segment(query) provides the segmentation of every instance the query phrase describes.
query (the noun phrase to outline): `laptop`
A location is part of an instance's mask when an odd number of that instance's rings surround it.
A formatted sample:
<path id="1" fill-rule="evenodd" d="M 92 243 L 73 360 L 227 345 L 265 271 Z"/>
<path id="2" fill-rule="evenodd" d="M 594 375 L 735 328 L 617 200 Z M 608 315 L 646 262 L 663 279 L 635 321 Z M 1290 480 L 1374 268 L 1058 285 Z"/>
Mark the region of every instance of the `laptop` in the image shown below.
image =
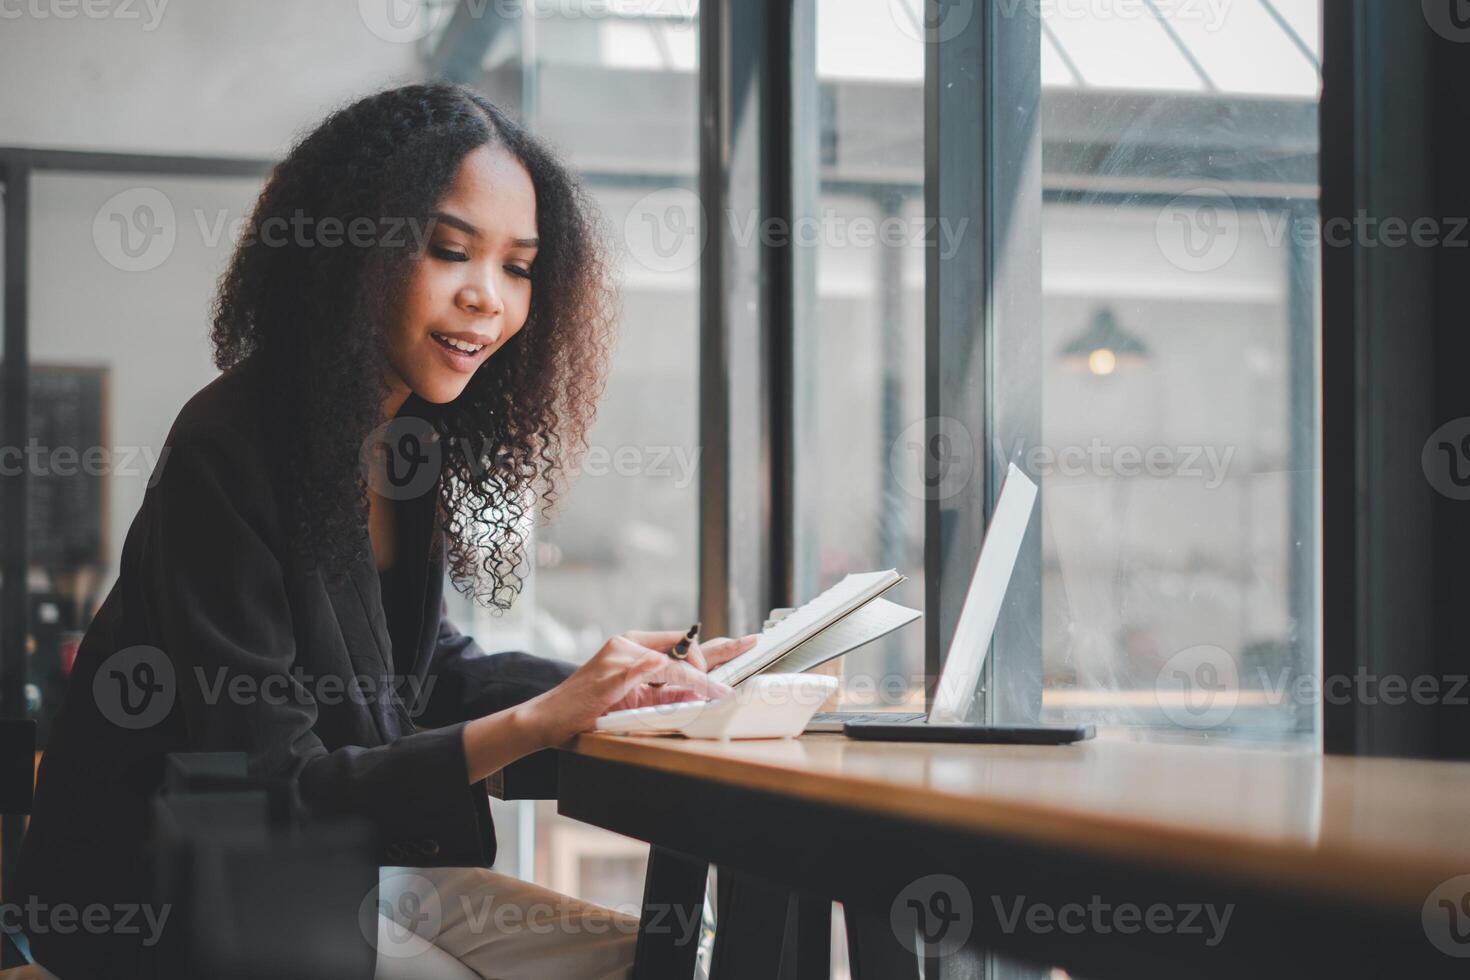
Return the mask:
<path id="1" fill-rule="evenodd" d="M 1035 506 L 1038 487 L 1014 465 L 1009 466 L 997 505 L 988 526 L 929 713 L 868 713 L 834 712 L 817 714 L 806 731 L 840 731 L 851 739 L 894 741 L 930 741 L 1023 744 L 1066 744 L 1094 737 L 1094 726 L 992 726 L 968 724 L 964 721 L 977 694 L 983 668 L 1009 583 Z"/>

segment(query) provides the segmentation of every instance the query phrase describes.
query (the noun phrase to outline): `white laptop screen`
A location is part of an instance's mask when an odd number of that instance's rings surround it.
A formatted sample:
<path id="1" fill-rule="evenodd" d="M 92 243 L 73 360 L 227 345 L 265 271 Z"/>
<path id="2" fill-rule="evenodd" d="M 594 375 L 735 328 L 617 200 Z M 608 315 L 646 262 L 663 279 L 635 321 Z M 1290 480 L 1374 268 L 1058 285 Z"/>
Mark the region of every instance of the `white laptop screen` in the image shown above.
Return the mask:
<path id="1" fill-rule="evenodd" d="M 1012 463 L 1008 470 L 995 511 L 985 534 L 980 553 L 954 635 L 948 651 L 928 719 L 930 723 L 949 724 L 962 723 L 975 696 L 991 640 L 1037 496 L 1038 487 Z"/>

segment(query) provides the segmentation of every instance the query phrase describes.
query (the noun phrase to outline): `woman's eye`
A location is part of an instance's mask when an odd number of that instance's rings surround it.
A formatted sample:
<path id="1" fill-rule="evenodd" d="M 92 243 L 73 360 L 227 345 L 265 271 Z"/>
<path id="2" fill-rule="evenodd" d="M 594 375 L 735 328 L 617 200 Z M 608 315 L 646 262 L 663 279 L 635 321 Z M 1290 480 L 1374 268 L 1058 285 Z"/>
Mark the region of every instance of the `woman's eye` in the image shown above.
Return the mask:
<path id="1" fill-rule="evenodd" d="M 505 268 L 511 275 L 530 280 L 532 276 L 531 270 L 517 266 L 512 265 Z"/>
<path id="2" fill-rule="evenodd" d="M 468 260 L 468 255 L 462 252 L 436 246 L 431 249 L 431 253 L 438 258 L 449 261 L 463 262 Z"/>

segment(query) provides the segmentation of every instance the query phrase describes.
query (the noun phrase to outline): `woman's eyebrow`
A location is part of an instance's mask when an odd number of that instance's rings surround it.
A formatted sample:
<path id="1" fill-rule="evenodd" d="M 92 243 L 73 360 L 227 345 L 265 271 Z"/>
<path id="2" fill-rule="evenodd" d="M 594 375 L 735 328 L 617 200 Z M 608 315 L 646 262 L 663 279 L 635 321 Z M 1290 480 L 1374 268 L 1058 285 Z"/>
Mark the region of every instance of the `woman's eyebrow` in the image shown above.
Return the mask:
<path id="1" fill-rule="evenodd" d="M 429 216 L 474 237 L 482 237 L 479 229 L 467 221 L 454 215 L 439 211 L 432 211 Z"/>
<path id="2" fill-rule="evenodd" d="M 467 221 L 452 214 L 440 211 L 432 211 L 429 216 L 474 237 L 482 237 L 482 232 L 475 226 Z M 530 248 L 539 248 L 539 238 L 533 237 L 513 238 L 512 243 L 513 247 Z"/>

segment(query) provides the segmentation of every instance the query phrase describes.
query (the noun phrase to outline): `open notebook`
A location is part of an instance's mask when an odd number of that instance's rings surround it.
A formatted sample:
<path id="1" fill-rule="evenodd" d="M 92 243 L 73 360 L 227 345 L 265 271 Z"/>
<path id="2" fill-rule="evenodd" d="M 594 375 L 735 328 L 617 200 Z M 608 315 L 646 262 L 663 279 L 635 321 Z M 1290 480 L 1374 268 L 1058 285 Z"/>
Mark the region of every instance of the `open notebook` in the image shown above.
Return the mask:
<path id="1" fill-rule="evenodd" d="M 794 673 L 805 671 L 872 641 L 918 618 L 921 612 L 878 598 L 907 577 L 891 569 L 884 571 L 851 574 L 816 597 L 798 607 L 758 635 L 757 643 L 747 652 L 711 671 L 710 676 L 732 687 L 761 672 Z"/>
<path id="2" fill-rule="evenodd" d="M 826 697 L 836 688 L 836 678 L 794 676 L 877 639 L 920 617 L 920 612 L 879 597 L 907 577 L 893 570 L 852 574 L 760 632 L 756 644 L 744 654 L 710 671 L 710 676 L 737 689 L 724 701 L 693 702 L 612 712 L 597 720 L 597 730 L 651 734 L 683 733 L 692 737 L 769 737 L 799 733 Z"/>

